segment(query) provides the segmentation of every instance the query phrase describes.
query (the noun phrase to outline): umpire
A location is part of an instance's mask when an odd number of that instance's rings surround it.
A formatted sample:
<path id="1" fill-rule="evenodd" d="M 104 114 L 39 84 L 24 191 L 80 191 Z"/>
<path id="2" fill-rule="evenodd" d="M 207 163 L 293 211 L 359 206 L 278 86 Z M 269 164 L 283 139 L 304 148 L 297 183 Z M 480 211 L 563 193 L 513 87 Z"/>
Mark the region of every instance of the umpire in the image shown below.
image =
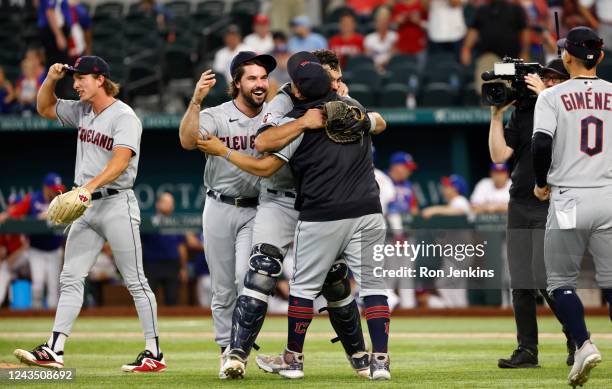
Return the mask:
<path id="1" fill-rule="evenodd" d="M 491 119 L 489 135 L 489 147 L 491 158 L 494 163 L 504 163 L 513 156 L 514 166 L 511 174 L 512 182 L 508 212 L 507 237 L 507 252 L 512 292 L 512 300 L 517 331 L 518 347 L 508 359 L 499 359 L 498 364 L 499 368 L 525 368 L 538 367 L 538 331 L 536 315 L 536 301 L 539 291 L 560 321 L 553 302 L 546 292 L 546 272 L 543 259 L 544 235 L 548 210 L 548 202 L 541 202 L 532 194 L 535 178 L 532 164 L 531 141 L 533 133 L 534 111 L 535 105 L 518 104 L 505 128 L 503 126 L 503 114 L 513 103 L 500 107 L 491 106 Z M 546 89 L 569 79 L 569 75 L 564 67 L 561 59 L 554 59 L 540 72 L 541 78 L 534 74 L 526 76 L 525 80 L 529 88 L 537 94 Z M 564 326 L 563 331 L 566 335 L 568 356 L 566 362 L 568 366 L 573 366 L 575 345 Z"/>

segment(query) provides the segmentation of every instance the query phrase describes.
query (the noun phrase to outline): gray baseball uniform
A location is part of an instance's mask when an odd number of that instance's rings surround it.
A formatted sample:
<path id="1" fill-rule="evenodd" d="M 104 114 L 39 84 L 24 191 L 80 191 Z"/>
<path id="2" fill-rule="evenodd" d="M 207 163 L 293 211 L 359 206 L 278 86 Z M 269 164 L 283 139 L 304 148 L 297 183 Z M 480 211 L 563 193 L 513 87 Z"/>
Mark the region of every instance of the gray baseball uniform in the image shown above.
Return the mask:
<path id="1" fill-rule="evenodd" d="M 255 218 L 253 229 L 253 244 L 266 243 L 276 246 L 285 256 L 293 240 L 293 236 L 299 213 L 294 209 L 295 197 L 295 181 L 289 165 L 285 165 L 270 177 L 262 178 L 258 209 Z M 285 115 L 293 109 L 293 103 L 291 99 L 286 93 L 279 92 L 267 106 L 259 127 L 270 126 L 277 126 L 281 124 Z"/>
<path id="2" fill-rule="evenodd" d="M 139 230 L 140 212 L 137 201 L 132 189 L 137 172 L 142 131 L 141 122 L 130 107 L 118 100 L 96 115 L 89 104 L 78 101 L 57 100 L 56 113 L 62 125 L 78 128 L 77 156 L 75 168 L 75 184 L 83 185 L 102 171 L 112 157 L 114 147 L 125 147 L 134 151 L 128 167 L 116 180 L 99 189 L 103 197 L 93 201 L 93 206 L 72 224 L 67 240 L 63 270 L 60 277 L 60 296 L 53 330 L 69 335 L 83 303 L 84 280 L 93 265 L 105 241 L 109 242 L 117 266 L 134 301 L 146 340 L 158 337 L 156 300 L 144 274 Z M 107 189 L 117 189 L 119 194 L 109 195 Z"/>
<path id="3" fill-rule="evenodd" d="M 537 100 L 534 121 L 534 133 L 541 132 L 553 137 L 552 161 L 547 180 L 551 188 L 551 195 L 545 240 L 545 258 L 549 292 L 562 287 L 575 287 L 585 249 L 589 249 L 594 258 L 598 284 L 603 288 L 612 288 L 612 209 L 602 205 L 609 204 L 612 199 L 612 142 L 609 136 L 604 136 L 604 126 L 612 122 L 612 84 L 603 80 L 581 77 L 572 79 L 542 92 Z"/>
<path id="4" fill-rule="evenodd" d="M 248 260 L 252 245 L 253 220 L 256 212 L 256 207 L 239 207 L 222 202 L 220 196 L 226 196 L 234 198 L 256 198 L 259 193 L 259 178 L 241 170 L 222 157 L 207 156 L 204 174 L 204 184 L 208 194 L 203 213 L 203 227 L 206 255 L 211 277 L 212 289 L 212 300 L 211 305 L 216 342 L 223 347 L 229 345 L 232 319 L 232 315 L 237 297 L 242 289 L 244 276 L 248 268 Z M 216 136 L 230 148 L 248 155 L 255 155 L 254 141 L 266 107 L 257 116 L 250 118 L 243 113 L 230 101 L 215 107 L 203 110 L 200 114 L 200 132 L 204 135 L 208 133 Z"/>

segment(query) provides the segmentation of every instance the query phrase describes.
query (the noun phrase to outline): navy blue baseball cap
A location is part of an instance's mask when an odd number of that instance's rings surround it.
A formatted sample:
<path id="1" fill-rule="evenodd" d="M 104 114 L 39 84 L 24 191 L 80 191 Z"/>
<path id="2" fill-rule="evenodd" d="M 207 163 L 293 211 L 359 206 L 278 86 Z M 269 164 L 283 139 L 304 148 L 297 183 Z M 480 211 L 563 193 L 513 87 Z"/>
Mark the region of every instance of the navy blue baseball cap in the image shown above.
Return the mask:
<path id="1" fill-rule="evenodd" d="M 396 152 L 391 155 L 390 160 L 390 165 L 399 164 L 403 165 L 410 169 L 410 170 L 414 170 L 417 168 L 417 164 L 415 163 L 411 154 L 404 152 Z"/>
<path id="2" fill-rule="evenodd" d="M 68 66 L 67 71 L 68 74 L 71 75 L 75 73 L 84 74 L 95 74 L 102 75 L 110 79 L 110 68 L 107 62 L 100 57 L 96 56 L 80 56 L 75 62 L 73 66 Z"/>
<path id="3" fill-rule="evenodd" d="M 292 81 L 303 96 L 310 100 L 316 100 L 328 94 L 331 89 L 331 81 L 327 72 L 322 66 L 317 57 L 311 53 L 306 51 L 302 51 L 293 55 L 288 59 L 287 66 L 288 73 Z"/>
<path id="4" fill-rule="evenodd" d="M 570 29 L 566 37 L 557 41 L 558 47 L 565 49 L 573 56 L 585 60 L 589 60 L 598 59 L 603 47 L 603 39 L 601 39 L 595 31 L 587 27 L 581 26 Z"/>
<path id="5" fill-rule="evenodd" d="M 230 67 L 230 71 L 233 79 L 240 65 L 250 61 L 257 60 L 262 63 L 263 66 L 269 74 L 271 72 L 276 68 L 277 64 L 275 59 L 273 56 L 266 54 L 258 54 L 252 51 L 240 51 L 232 60 Z"/>
<path id="6" fill-rule="evenodd" d="M 441 182 L 443 186 L 455 188 L 460 195 L 466 196 L 468 189 L 467 183 L 461 175 L 453 174 L 447 177 L 442 177 Z"/>

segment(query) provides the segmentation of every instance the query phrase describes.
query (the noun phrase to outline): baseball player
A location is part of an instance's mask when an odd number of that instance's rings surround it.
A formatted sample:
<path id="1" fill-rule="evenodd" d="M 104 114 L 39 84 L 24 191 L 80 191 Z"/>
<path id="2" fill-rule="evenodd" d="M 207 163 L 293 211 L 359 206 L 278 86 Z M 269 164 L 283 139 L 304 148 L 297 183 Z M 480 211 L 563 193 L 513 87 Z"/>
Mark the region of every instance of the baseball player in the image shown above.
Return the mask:
<path id="1" fill-rule="evenodd" d="M 372 166 L 371 143 L 367 131 L 360 132 L 361 141 L 349 141 L 345 143 L 337 143 L 322 129 L 304 132 L 300 125 L 273 127 L 262 133 L 275 132 L 274 136 L 285 133 L 290 141 L 277 155 L 289 162 L 296 179 L 297 198 L 295 208 L 300 211 L 294 239 L 295 266 L 294 275 L 290 283 L 291 292 L 289 300 L 287 349 L 279 356 L 257 356 L 257 362 L 260 368 L 287 378 L 303 378 L 303 346 L 307 329 L 313 317 L 313 300 L 322 290 L 328 275 L 327 271 L 339 256 L 344 256 L 360 287 L 366 310 L 366 317 L 372 342 L 373 351 L 370 361 L 369 378 L 374 379 L 390 379 L 389 362 L 387 351 L 389 316 L 384 280 L 377 278 L 360 276 L 372 273 L 367 262 L 362 263 L 361 252 L 384 242 L 385 227 Z M 310 109 L 339 98 L 329 90 L 329 76 L 315 56 L 307 52 L 299 52 L 289 59 L 288 68 L 292 81 L 293 93 L 298 102 L 286 119 L 289 123 L 303 115 Z M 348 307 L 352 298 L 342 282 L 338 282 L 334 291 L 336 307 Z M 260 147 L 274 150 L 271 146 L 261 141 Z"/>
<path id="2" fill-rule="evenodd" d="M 76 60 L 74 66 L 53 64 L 37 96 L 37 112 L 49 119 L 58 119 L 62 125 L 78 128 L 78 137 L 75 176 L 76 189 L 56 197 L 49 207 L 48 218 L 53 221 L 64 221 L 76 202 L 83 216 L 74 219 L 67 238 L 64 263 L 60 279 L 60 295 L 52 334 L 47 342 L 30 351 L 16 349 L 13 354 L 25 364 L 53 368 L 63 368 L 64 344 L 80 311 L 83 301 L 84 280 L 106 241 L 110 243 L 117 266 L 134 300 L 145 338 L 145 348 L 133 363 L 123 365 L 122 370 L 128 372 L 159 372 L 167 368 L 159 346 L 156 301 L 144 275 L 139 231 L 140 213 L 137 200 L 132 189 L 137 174 L 142 128 L 141 122 L 130 107 L 116 98 L 119 86 L 111 81 L 109 66 L 101 57 L 83 56 Z M 79 101 L 57 99 L 54 93 L 55 85 L 67 74 L 73 74 L 73 86 L 79 96 Z M 62 204 L 63 199 L 71 199 L 70 204 Z"/>
<path id="3" fill-rule="evenodd" d="M 274 292 L 283 261 L 293 240 L 293 235 L 299 214 L 294 208 L 296 195 L 294 177 L 284 158 L 274 154 L 258 158 L 234 152 L 228 160 L 240 168 L 252 174 L 262 176 L 260 197 L 253 229 L 253 242 L 255 243 L 250 261 L 251 268 L 245 279 L 245 285 L 234 312 L 229 356 L 224 366 L 225 374 L 235 379 L 244 376 L 247 358 L 265 319 L 268 299 Z M 369 368 L 369 359 L 362 336 L 357 306 L 352 300 L 346 300 L 346 306 L 334 306 L 334 297 L 327 293 L 326 287 L 337 281 L 349 284 L 347 268 L 343 261 L 339 259 L 337 266 L 333 266 L 328 275 L 328 281 L 324 287 L 323 295 L 331 299 L 327 308 L 331 322 L 344 347 L 351 365 L 358 375 L 367 377 Z M 290 92 L 291 85 L 286 84 L 267 107 L 259 133 L 270 127 L 277 125 L 285 115 L 293 109 L 295 97 Z M 198 140 L 198 149 L 210 155 L 225 156 L 229 149 L 217 138 L 209 137 L 209 140 Z M 320 110 L 312 110 L 296 121 L 309 129 L 320 128 L 324 123 Z M 326 51 L 315 51 L 315 56 L 326 59 L 328 75 L 334 69 L 338 69 L 338 60 L 334 53 Z M 371 119 L 375 123 L 373 133 L 381 133 L 387 125 L 379 114 L 371 115 Z M 255 273 L 269 272 L 271 264 L 277 270 L 263 279 Z M 331 87 L 335 92 L 338 87 L 339 82 L 332 82 Z M 353 327 L 347 327 L 352 321 Z"/>
<path id="4" fill-rule="evenodd" d="M 544 255 L 547 274 L 547 290 L 556 302 L 558 314 L 574 340 L 577 348 L 567 382 L 572 386 L 583 385 L 588 379 L 590 371 L 601 361 L 601 354 L 591 341 L 585 324 L 583 306 L 575 290 L 581 262 L 586 248 L 593 254 L 596 271 L 596 279 L 608 303 L 612 305 L 612 208 L 605 206 L 612 198 L 612 157 L 610 136 L 604 136 L 604 127 L 612 121 L 612 84 L 596 77 L 597 65 L 603 60 L 602 41 L 594 31 L 586 27 L 576 27 L 569 31 L 566 38 L 558 41 L 558 46 L 563 49 L 562 60 L 572 79 L 539 93 L 535 109 L 533 143 L 533 163 L 536 179 L 534 194 L 541 200 L 550 199 L 544 246 Z"/>
<path id="5" fill-rule="evenodd" d="M 208 197 L 203 210 L 203 232 L 206 245 L 206 255 L 212 283 L 212 300 L 211 304 L 216 341 L 221 348 L 222 357 L 219 378 L 227 378 L 222 368 L 229 350 L 233 311 L 242 287 L 252 243 L 253 220 L 255 216 L 259 191 L 259 177 L 246 173 L 227 161 L 235 150 L 250 155 L 255 155 L 254 141 L 264 113 L 264 104 L 268 90 L 268 75 L 276 66 L 276 62 L 271 55 L 259 55 L 250 51 L 241 51 L 233 59 L 231 65 L 232 80 L 230 89 L 233 100 L 200 112 L 199 106 L 215 83 L 214 75 L 210 70 L 203 73 L 195 88 L 194 95 L 180 126 L 180 138 L 183 148 L 190 150 L 197 149 L 197 139 L 214 136 L 222 140 L 228 147 L 227 156 L 208 156 L 204 172 L 204 183 Z"/>
<path id="6" fill-rule="evenodd" d="M 37 234 L 29 235 L 29 243 L 28 258 L 32 280 L 32 307 L 40 310 L 43 306 L 43 300 L 46 284 L 47 290 L 47 308 L 56 309 L 59 295 L 59 277 L 62 266 L 63 254 L 63 237 L 50 233 L 41 235 Z M 65 191 L 65 187 L 62 183 L 61 177 L 56 173 L 51 172 L 44 177 L 42 190 L 28 194 L 10 208 L 9 213 L 12 218 L 29 215 L 34 218 L 45 220 L 47 216 L 47 210 L 51 201 L 60 193 Z"/>

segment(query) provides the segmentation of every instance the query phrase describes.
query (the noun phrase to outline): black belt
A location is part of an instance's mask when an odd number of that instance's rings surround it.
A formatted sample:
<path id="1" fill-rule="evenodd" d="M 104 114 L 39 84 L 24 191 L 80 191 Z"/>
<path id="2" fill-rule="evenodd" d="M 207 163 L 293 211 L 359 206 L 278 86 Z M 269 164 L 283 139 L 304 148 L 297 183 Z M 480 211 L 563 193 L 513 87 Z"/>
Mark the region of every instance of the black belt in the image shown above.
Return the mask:
<path id="1" fill-rule="evenodd" d="M 106 190 L 99 191 L 92 193 L 92 200 L 98 200 L 102 198 L 112 196 L 119 193 L 119 190 L 113 189 L 104 189 Z"/>
<path id="2" fill-rule="evenodd" d="M 205 193 L 210 197 L 214 198 L 224 203 L 238 207 L 257 207 L 258 203 L 258 197 L 253 197 L 248 198 L 246 197 L 240 198 L 236 198 L 218 193 L 212 190 L 209 190 Z"/>
<path id="3" fill-rule="evenodd" d="M 269 193 L 276 195 L 281 194 L 285 196 L 285 197 L 294 198 L 294 199 L 296 198 L 296 194 L 292 192 L 288 191 L 280 191 L 266 188 L 266 191 Z"/>

